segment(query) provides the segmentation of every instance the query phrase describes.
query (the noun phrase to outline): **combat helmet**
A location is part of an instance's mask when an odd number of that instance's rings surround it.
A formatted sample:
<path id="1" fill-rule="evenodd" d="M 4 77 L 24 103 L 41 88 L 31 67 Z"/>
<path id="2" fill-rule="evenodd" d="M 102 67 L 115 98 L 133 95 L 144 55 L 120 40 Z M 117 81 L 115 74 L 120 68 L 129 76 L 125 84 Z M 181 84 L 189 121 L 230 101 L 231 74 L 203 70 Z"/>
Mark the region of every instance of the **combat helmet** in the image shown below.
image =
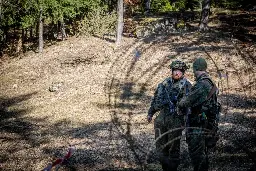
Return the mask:
<path id="1" fill-rule="evenodd" d="M 170 69 L 175 70 L 173 69 L 178 69 L 182 71 L 183 72 L 185 72 L 189 67 L 183 62 L 179 60 L 177 60 L 173 61 L 170 65 Z"/>
<path id="2" fill-rule="evenodd" d="M 207 67 L 207 63 L 205 59 L 201 57 L 200 57 L 196 59 L 193 64 L 193 69 L 194 73 L 196 71 L 206 71 Z"/>

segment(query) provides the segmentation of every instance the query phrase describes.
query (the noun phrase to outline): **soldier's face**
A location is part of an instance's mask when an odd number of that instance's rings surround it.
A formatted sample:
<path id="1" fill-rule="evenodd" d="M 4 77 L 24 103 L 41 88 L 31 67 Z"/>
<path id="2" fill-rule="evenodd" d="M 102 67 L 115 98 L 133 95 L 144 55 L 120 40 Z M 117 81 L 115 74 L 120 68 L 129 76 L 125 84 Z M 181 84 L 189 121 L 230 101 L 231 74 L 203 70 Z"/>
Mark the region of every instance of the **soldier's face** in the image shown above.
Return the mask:
<path id="1" fill-rule="evenodd" d="M 181 79 L 183 75 L 182 71 L 177 69 L 174 69 L 172 72 L 172 78 L 176 80 Z"/>

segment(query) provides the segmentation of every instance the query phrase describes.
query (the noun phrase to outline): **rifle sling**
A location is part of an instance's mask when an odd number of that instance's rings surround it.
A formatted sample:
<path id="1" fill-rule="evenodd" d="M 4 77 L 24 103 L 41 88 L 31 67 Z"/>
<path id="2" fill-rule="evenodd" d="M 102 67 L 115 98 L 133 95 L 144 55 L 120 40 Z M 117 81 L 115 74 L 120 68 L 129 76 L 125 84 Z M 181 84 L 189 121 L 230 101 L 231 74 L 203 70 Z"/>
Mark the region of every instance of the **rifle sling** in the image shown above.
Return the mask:
<path id="1" fill-rule="evenodd" d="M 206 77 L 202 78 L 203 79 L 208 80 L 212 86 L 213 86 L 206 99 L 205 102 L 209 100 L 217 90 L 218 89 L 216 85 L 214 84 L 210 78 Z"/>
<path id="2" fill-rule="evenodd" d="M 213 95 L 216 91 L 217 89 L 216 85 L 214 85 L 211 90 L 207 97 L 206 101 L 208 101 Z"/>

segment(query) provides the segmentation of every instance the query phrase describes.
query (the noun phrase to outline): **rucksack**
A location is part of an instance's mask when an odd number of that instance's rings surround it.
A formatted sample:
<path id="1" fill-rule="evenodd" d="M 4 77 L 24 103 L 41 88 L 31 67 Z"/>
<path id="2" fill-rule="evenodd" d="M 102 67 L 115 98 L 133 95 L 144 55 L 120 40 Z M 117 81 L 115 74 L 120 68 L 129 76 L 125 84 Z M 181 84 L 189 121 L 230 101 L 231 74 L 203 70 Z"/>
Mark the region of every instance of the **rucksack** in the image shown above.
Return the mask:
<path id="1" fill-rule="evenodd" d="M 207 120 L 205 124 L 206 134 L 205 140 L 206 146 L 209 150 L 210 149 L 215 147 L 217 142 L 219 139 L 218 128 L 219 120 L 221 109 L 221 103 L 217 100 L 218 90 L 216 86 L 213 82 L 209 77 L 201 78 L 203 79 L 207 79 L 213 86 L 211 90 L 208 95 L 206 100 L 202 106 L 202 109 L 205 114 L 206 114 Z M 213 102 L 212 104 L 210 100 L 214 101 Z"/>

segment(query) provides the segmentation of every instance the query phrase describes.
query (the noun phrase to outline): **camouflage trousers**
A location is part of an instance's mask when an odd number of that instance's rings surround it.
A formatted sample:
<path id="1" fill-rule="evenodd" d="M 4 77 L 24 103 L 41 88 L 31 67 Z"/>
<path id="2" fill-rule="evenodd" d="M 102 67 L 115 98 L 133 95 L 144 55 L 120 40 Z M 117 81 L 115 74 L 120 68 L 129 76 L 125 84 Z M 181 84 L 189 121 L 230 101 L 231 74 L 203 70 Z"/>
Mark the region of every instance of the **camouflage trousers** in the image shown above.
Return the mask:
<path id="1" fill-rule="evenodd" d="M 155 132 L 156 148 L 158 157 L 163 169 L 163 171 L 176 171 L 180 163 L 180 139 L 182 135 L 183 125 L 184 127 L 184 121 L 183 116 L 174 115 L 170 115 L 164 116 L 166 115 L 160 113 L 156 119 L 155 118 L 154 126 Z"/>
<path id="2" fill-rule="evenodd" d="M 190 120 L 189 125 L 189 127 L 193 127 L 188 129 L 186 133 L 186 139 L 188 146 L 189 154 L 192 161 L 192 163 L 194 167 L 194 171 L 208 171 L 208 157 L 206 152 L 205 133 L 203 123 L 198 122 L 198 117 L 192 117 L 188 120 Z"/>

